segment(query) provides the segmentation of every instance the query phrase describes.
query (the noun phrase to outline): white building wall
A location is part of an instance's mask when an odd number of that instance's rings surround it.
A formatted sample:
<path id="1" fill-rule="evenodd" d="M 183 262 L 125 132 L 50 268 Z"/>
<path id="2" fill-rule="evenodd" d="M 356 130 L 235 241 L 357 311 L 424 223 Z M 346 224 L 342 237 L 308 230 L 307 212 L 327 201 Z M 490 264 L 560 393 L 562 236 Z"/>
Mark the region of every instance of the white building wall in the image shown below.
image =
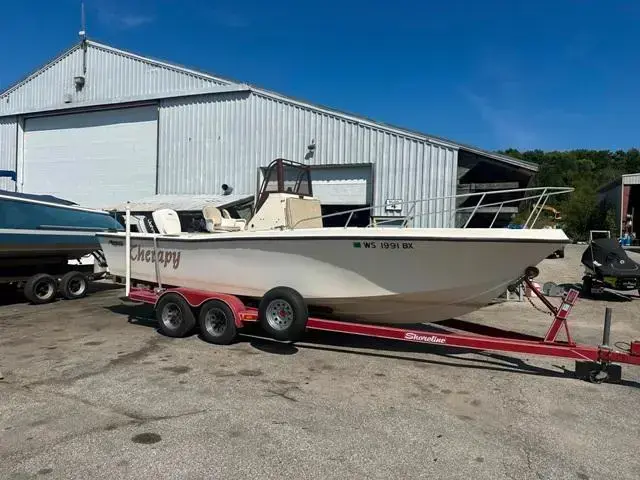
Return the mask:
<path id="1" fill-rule="evenodd" d="M 383 204 L 388 199 L 407 201 L 428 197 L 454 195 L 456 186 L 457 149 L 448 146 L 429 142 L 417 136 L 413 137 L 366 123 L 348 119 L 322 110 L 255 93 L 229 94 L 165 100 L 161 102 L 159 125 L 158 193 L 219 193 L 221 183 L 232 185 L 236 193 L 255 193 L 257 169 L 278 157 L 319 165 L 374 164 L 374 204 Z M 418 205 L 412 213 L 407 205 L 397 215 L 416 214 L 419 218 L 413 226 L 453 226 L 453 200 Z M 313 140 L 316 144 L 315 156 L 309 160 L 303 160 L 308 146 Z M 383 209 L 378 209 L 374 215 L 390 215 Z"/>
<path id="2" fill-rule="evenodd" d="M 15 117 L 0 117 L 0 170 L 16 170 L 16 161 L 17 147 L 16 143 L 17 135 L 17 121 Z M 0 189 L 15 191 L 15 183 L 10 178 L 0 178 Z"/>

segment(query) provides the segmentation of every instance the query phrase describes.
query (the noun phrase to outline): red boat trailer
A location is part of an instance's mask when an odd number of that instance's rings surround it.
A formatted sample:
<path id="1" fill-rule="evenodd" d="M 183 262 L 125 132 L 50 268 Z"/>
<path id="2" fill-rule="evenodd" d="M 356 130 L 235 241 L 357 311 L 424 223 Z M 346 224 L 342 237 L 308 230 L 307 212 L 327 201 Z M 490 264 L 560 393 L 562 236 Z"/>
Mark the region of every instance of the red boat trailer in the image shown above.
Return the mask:
<path id="1" fill-rule="evenodd" d="M 525 282 L 555 316 L 544 337 L 531 336 L 466 322 L 453 321 L 455 328 L 469 333 L 442 333 L 428 330 L 410 329 L 309 317 L 304 304 L 296 303 L 296 291 L 282 287 L 277 287 L 265 295 L 259 309 L 247 306 L 237 296 L 178 287 L 174 288 L 130 288 L 129 300 L 153 305 L 163 334 L 175 337 L 184 336 L 198 324 L 201 334 L 206 341 L 217 344 L 228 344 L 234 341 L 238 333 L 245 325 L 259 323 L 261 327 L 278 340 L 297 341 L 305 330 L 316 330 L 366 336 L 385 339 L 466 349 L 485 350 L 567 358 L 576 360 L 575 376 L 598 384 L 603 381 L 617 382 L 621 380 L 621 367 L 613 362 L 640 365 L 640 341 L 631 341 L 629 351 L 614 350 L 609 344 L 611 311 L 608 307 L 606 311 L 602 345 L 595 346 L 576 343 L 569 332 L 568 317 L 579 296 L 579 292 L 573 288 L 564 296 L 560 307 L 556 307 L 540 292 L 536 289 L 529 278 L 523 278 Z M 302 326 L 297 332 L 290 330 L 287 335 L 279 335 L 268 318 L 283 322 L 287 316 Z M 271 313 L 275 313 L 275 317 L 262 307 L 268 304 L 273 306 Z M 563 329 L 566 335 L 566 341 L 559 340 L 558 336 Z"/>

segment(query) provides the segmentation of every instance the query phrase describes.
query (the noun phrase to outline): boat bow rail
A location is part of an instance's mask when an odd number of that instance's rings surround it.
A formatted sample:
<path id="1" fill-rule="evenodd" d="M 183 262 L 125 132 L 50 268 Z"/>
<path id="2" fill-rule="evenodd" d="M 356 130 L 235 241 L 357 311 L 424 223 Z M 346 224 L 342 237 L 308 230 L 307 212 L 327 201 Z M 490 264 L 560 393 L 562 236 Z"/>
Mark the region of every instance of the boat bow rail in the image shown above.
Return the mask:
<path id="1" fill-rule="evenodd" d="M 403 221 L 401 227 L 406 228 L 410 221 L 421 217 L 440 214 L 451 213 L 454 225 L 456 213 L 471 212 L 460 228 L 468 228 L 472 220 L 481 208 L 498 207 L 488 228 L 492 228 L 505 205 L 514 204 L 522 205 L 523 202 L 534 205 L 522 228 L 534 228 L 549 198 L 567 194 L 575 190 L 571 187 L 528 187 L 523 188 L 498 190 L 432 197 L 393 203 L 394 208 L 408 206 L 409 210 L 405 216 L 395 215 L 383 220 L 378 220 L 374 223 L 369 223 L 368 227 L 376 226 L 387 223 L 396 222 L 401 218 Z M 319 216 L 300 219 L 291 226 L 292 229 L 296 228 L 300 223 L 320 219 L 348 215 L 344 227 L 348 228 L 355 213 L 368 211 L 373 212 L 380 209 L 384 209 L 387 205 L 376 204 Z M 433 203 L 453 204 L 453 207 L 436 210 L 430 209 Z M 423 211 L 417 212 L 419 206 Z M 471 205 L 459 206 L 466 203 Z M 501 198 L 506 196 L 511 198 Z"/>

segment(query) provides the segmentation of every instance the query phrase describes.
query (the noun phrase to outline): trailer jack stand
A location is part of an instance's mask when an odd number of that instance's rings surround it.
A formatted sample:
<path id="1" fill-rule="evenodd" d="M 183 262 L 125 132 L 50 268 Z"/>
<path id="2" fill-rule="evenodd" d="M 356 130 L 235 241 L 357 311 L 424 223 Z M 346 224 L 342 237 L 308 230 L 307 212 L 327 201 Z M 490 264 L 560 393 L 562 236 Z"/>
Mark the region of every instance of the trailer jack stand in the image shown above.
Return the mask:
<path id="1" fill-rule="evenodd" d="M 587 380 L 593 383 L 600 383 L 607 381 L 618 384 L 621 380 L 621 366 L 607 361 L 610 357 L 612 350 L 610 346 L 610 337 L 612 312 L 610 307 L 606 307 L 605 314 L 602 343 L 598 349 L 599 361 L 575 361 L 575 376 L 581 379 Z"/>
<path id="2" fill-rule="evenodd" d="M 575 376 L 579 379 L 588 381 L 592 383 L 601 383 L 605 381 L 612 383 L 619 383 L 621 380 L 621 365 L 605 362 L 583 361 L 575 361 Z"/>

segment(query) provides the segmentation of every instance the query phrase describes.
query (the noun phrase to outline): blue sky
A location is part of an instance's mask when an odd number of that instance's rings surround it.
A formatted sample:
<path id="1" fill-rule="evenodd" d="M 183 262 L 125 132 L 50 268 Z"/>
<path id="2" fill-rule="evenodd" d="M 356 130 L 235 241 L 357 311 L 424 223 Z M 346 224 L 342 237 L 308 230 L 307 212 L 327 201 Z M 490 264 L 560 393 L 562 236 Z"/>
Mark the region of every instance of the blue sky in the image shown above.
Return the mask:
<path id="1" fill-rule="evenodd" d="M 331 0 L 312 2 L 285 0 L 231 2 L 227 0 L 85 0 L 89 37 L 126 50 L 192 67 L 374 119 L 488 149 L 518 148 L 564 149 L 579 148 L 626 149 L 640 144 L 640 64 L 638 60 L 640 1 L 570 0 L 507 1 Z M 80 15 L 80 0 L 31 0 L 3 2 L 0 24 L 0 86 L 3 90 L 76 42 Z"/>

